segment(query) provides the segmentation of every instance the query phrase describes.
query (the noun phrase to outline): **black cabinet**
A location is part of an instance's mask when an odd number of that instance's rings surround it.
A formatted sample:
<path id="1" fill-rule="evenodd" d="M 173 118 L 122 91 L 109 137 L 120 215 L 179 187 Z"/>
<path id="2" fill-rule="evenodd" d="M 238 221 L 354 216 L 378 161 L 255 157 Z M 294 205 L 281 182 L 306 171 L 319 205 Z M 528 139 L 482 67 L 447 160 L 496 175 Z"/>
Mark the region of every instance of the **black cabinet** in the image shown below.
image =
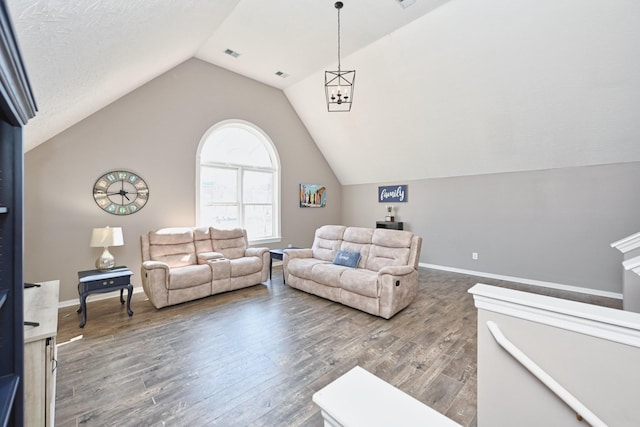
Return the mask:
<path id="1" fill-rule="evenodd" d="M 0 116 L 0 205 L 2 209 L 0 215 L 0 301 L 0 373 L 0 425 L 22 425 L 23 403 L 23 389 L 21 380 L 23 375 L 23 299 L 22 254 L 22 157 L 21 128 L 12 126 L 4 116 Z"/>
<path id="2" fill-rule="evenodd" d="M 403 230 L 403 222 L 385 221 L 377 221 L 376 224 L 376 228 L 390 229 L 397 230 Z"/>
<path id="3" fill-rule="evenodd" d="M 24 422 L 24 397 L 23 378 L 24 374 L 23 305 L 23 190 L 23 157 L 22 126 L 35 115 L 36 108 L 14 35 L 6 0 L 0 0 L 0 426 L 22 426 Z"/>

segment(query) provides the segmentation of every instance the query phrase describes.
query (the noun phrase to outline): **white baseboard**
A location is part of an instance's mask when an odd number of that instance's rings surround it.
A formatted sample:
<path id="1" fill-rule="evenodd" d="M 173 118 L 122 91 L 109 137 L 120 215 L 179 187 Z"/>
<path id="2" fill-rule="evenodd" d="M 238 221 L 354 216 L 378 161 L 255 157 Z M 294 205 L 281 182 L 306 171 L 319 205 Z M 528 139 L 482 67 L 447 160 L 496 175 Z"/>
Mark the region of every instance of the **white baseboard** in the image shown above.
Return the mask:
<path id="1" fill-rule="evenodd" d="M 119 297 L 119 291 L 112 291 L 114 292 L 100 293 L 96 294 L 92 294 L 87 297 L 87 301 L 92 300 L 90 301 L 95 301 L 107 299 L 112 298 Z M 67 307 L 77 305 L 79 306 L 79 298 L 75 298 L 71 300 L 61 301 L 59 302 L 58 307 L 59 308 Z M 134 287 L 133 294 L 144 292 L 143 291 L 142 287 Z M 124 297 L 126 297 L 127 292 L 125 290 Z"/>
<path id="2" fill-rule="evenodd" d="M 565 291 L 575 292 L 597 296 L 599 296 L 623 300 L 623 294 L 612 292 L 574 286 L 523 278 L 476 271 L 424 263 L 419 263 L 420 267 L 428 268 L 464 274 L 489 278 L 494 279 L 507 281 L 555 289 Z"/>

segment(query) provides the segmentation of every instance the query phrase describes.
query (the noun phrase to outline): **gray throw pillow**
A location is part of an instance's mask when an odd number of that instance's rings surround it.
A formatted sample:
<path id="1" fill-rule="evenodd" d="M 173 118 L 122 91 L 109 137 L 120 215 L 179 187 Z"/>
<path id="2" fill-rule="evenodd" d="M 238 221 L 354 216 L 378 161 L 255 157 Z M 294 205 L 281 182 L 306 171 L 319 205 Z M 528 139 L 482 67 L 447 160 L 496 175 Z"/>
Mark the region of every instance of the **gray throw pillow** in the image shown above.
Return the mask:
<path id="1" fill-rule="evenodd" d="M 333 264 L 356 268 L 358 264 L 361 254 L 358 252 L 352 252 L 339 250 L 337 253 L 333 261 Z"/>

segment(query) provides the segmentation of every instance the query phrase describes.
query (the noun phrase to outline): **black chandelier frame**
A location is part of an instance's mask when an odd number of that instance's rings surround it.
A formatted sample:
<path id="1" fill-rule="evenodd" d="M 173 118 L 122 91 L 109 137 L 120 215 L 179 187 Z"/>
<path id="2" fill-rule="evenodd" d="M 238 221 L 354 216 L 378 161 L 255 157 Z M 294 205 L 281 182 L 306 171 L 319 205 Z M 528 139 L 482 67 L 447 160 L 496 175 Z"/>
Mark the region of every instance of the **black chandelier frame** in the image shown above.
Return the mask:
<path id="1" fill-rule="evenodd" d="M 354 87 L 356 71 L 354 70 L 343 71 L 341 67 L 340 52 L 341 54 L 340 39 L 340 11 L 343 6 L 343 2 L 339 1 L 334 5 L 338 12 L 338 67 L 337 71 L 325 71 L 325 93 L 328 112 L 350 112 L 353 101 Z"/>

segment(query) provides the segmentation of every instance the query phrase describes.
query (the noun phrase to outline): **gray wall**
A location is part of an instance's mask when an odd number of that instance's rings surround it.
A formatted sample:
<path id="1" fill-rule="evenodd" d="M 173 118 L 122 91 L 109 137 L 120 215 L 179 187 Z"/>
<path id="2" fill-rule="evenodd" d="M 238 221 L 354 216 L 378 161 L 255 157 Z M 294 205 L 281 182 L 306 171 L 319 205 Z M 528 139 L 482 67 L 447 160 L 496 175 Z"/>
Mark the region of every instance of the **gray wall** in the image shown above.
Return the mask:
<path id="1" fill-rule="evenodd" d="M 288 245 L 308 246 L 312 243 L 314 229 L 323 224 L 341 222 L 341 186 L 282 91 L 278 90 L 196 59 L 191 59 L 148 83 L 25 154 L 25 281 L 39 281 L 57 279 L 61 281 L 60 300 L 65 301 L 77 298 L 77 271 L 91 269 L 101 250 L 89 247 L 90 234 L 93 227 L 118 226 L 123 227 L 125 246 L 111 249 L 119 264 L 125 264 L 134 271 L 134 286 L 140 286 L 140 234 L 163 227 L 195 225 L 195 159 L 197 147 L 204 133 L 215 124 L 226 119 L 242 119 L 253 123 L 267 133 L 276 146 L 281 164 L 282 240 L 273 247 Z M 106 171 L 121 168 L 138 172 L 150 186 L 150 202 L 137 214 L 121 217 L 102 212 L 93 200 L 92 189 L 96 179 Z M 299 209 L 299 183 L 325 183 L 328 193 L 327 208 Z"/>
<path id="2" fill-rule="evenodd" d="M 266 131 L 278 149 L 282 168 L 282 243 L 273 246 L 289 245 L 309 246 L 315 229 L 322 224 L 333 223 L 371 227 L 385 216 L 384 205 L 377 202 L 377 184 L 341 186 L 282 92 L 193 58 L 140 88 L 25 154 L 25 279 L 29 281 L 61 279 L 61 301 L 76 298 L 77 271 L 91 268 L 101 250 L 88 247 L 91 228 L 108 225 L 123 227 L 126 245 L 112 250 L 118 261 L 139 272 L 139 234 L 166 226 L 193 225 L 195 218 L 195 152 L 202 135 L 216 122 L 234 118 L 250 121 Z M 640 229 L 640 195 L 632 186 L 640 180 L 640 162 L 632 163 L 384 183 L 389 184 L 409 184 L 408 203 L 396 204 L 398 218 L 424 239 L 421 262 L 431 264 L 557 283 L 617 293 L 622 292 L 621 255 L 608 244 Z M 131 169 L 146 179 L 151 189 L 150 201 L 139 213 L 119 218 L 100 211 L 90 195 L 95 179 L 109 169 Z M 321 209 L 298 208 L 298 185 L 302 182 L 328 185 L 328 207 Z M 478 261 L 471 261 L 471 251 L 480 253 Z M 141 283 L 136 275 L 134 285 Z"/>
<path id="3" fill-rule="evenodd" d="M 640 193 L 636 190 L 640 178 L 640 162 L 619 164 L 523 172 L 384 183 L 379 185 L 408 184 L 408 203 L 395 203 L 397 219 L 405 222 L 405 227 L 424 237 L 420 262 L 443 266 L 555 283 L 615 293 L 622 293 L 622 254 L 610 247 L 610 243 L 640 230 Z M 385 204 L 377 202 L 377 184 L 343 186 L 343 222 L 348 225 L 373 227 L 376 220 L 384 220 Z M 472 251 L 480 254 L 477 261 L 471 260 Z"/>

